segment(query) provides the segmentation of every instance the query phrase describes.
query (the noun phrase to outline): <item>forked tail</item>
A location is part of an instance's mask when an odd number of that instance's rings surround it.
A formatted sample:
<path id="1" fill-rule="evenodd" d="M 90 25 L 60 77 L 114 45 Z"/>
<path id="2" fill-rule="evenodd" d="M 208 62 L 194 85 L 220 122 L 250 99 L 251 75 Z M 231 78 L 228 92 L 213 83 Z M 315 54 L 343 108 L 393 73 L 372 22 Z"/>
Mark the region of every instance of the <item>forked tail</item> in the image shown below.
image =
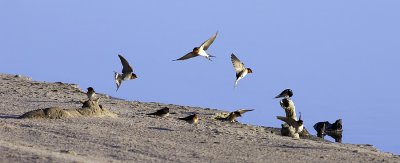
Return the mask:
<path id="1" fill-rule="evenodd" d="M 121 78 L 120 80 L 121 76 L 120 78 L 121 75 L 117 72 L 113 71 L 115 72 L 115 77 L 114 75 L 116 85 L 117 87 L 116 91 L 118 91 L 119 88 L 121 84 Z"/>

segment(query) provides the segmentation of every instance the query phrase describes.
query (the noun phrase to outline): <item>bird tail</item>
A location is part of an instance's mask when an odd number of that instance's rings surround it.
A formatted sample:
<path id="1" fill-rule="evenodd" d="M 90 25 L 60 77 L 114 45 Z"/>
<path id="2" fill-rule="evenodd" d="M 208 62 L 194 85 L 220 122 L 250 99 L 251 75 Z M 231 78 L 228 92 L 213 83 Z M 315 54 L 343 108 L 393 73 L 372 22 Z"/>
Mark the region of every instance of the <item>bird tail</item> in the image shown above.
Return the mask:
<path id="1" fill-rule="evenodd" d="M 118 72 L 114 71 L 115 74 L 114 77 L 116 81 L 120 76 L 120 74 Z"/>
<path id="2" fill-rule="evenodd" d="M 210 58 L 215 57 L 217 57 L 210 54 L 207 55 L 209 56 L 205 57 L 211 61 L 213 60 Z"/>
<path id="3" fill-rule="evenodd" d="M 115 75 L 114 74 L 115 81 L 117 88 L 116 90 L 117 92 L 121 84 L 121 79 L 120 81 L 121 75 L 119 73 L 114 71 Z"/>

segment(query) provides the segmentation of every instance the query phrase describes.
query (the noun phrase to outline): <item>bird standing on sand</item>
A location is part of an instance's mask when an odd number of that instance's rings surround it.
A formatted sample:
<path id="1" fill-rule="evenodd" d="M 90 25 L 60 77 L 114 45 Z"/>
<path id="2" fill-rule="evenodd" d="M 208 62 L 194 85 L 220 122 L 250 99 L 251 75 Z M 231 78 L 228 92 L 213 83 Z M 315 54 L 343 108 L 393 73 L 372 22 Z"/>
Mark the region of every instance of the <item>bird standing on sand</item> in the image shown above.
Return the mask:
<path id="1" fill-rule="evenodd" d="M 294 102 L 291 99 L 291 98 L 293 95 L 293 91 L 290 89 L 286 89 L 283 91 L 278 95 L 274 98 L 282 98 L 284 99 L 280 100 L 280 106 L 285 110 L 286 116 L 286 117 L 291 118 L 295 120 L 297 120 L 296 115 Z"/>
<path id="2" fill-rule="evenodd" d="M 304 127 L 303 122 L 301 119 L 301 112 L 300 115 L 299 120 L 295 120 L 291 118 L 287 117 L 279 116 L 277 116 L 277 119 L 281 120 L 287 123 L 288 125 L 293 127 L 294 129 L 295 127 L 295 133 L 299 133 L 303 131 Z"/>
<path id="3" fill-rule="evenodd" d="M 122 81 L 127 80 L 132 80 L 137 78 L 136 74 L 134 73 L 132 68 L 129 64 L 128 62 L 123 56 L 119 55 L 118 55 L 121 61 L 123 68 L 122 70 L 122 74 L 115 72 L 115 82 L 117 86 L 117 90 L 116 90 L 117 92 L 119 88 L 122 83 Z"/>
<path id="4" fill-rule="evenodd" d="M 145 115 L 155 115 L 161 117 L 167 117 L 169 114 L 169 108 L 167 107 L 165 107 L 161 109 L 156 111 L 157 112 L 150 113 Z"/>
<path id="5" fill-rule="evenodd" d="M 218 33 L 217 31 L 213 36 L 201 44 L 200 47 L 195 47 L 192 52 L 190 52 L 187 54 L 178 59 L 172 61 L 184 60 L 198 56 L 202 56 L 210 60 L 211 62 L 211 57 L 216 57 L 207 53 L 206 51 L 214 41 Z"/>
<path id="6" fill-rule="evenodd" d="M 198 124 L 199 118 L 197 113 L 195 113 L 191 115 L 183 118 L 179 118 L 179 120 L 183 120 L 191 124 Z"/>
<path id="7" fill-rule="evenodd" d="M 239 117 L 243 116 L 241 115 L 243 114 L 250 111 L 253 111 L 254 109 L 247 110 L 245 109 L 239 109 L 239 110 L 232 112 L 225 118 L 223 119 L 228 121 L 231 122 L 236 122 L 236 118 Z"/>
<path id="8" fill-rule="evenodd" d="M 87 89 L 87 93 L 86 94 L 89 100 L 91 101 L 96 99 L 96 94 L 93 88 L 92 87 L 88 87 Z"/>
<path id="9" fill-rule="evenodd" d="M 342 131 L 343 133 L 342 124 L 342 119 L 338 119 L 332 124 L 327 121 L 323 122 L 319 122 L 317 123 L 313 126 L 314 128 L 317 132 L 317 136 L 321 138 L 324 138 L 325 135 L 328 135 L 335 139 L 335 142 L 337 142 L 341 143 L 342 141 Z"/>
<path id="10" fill-rule="evenodd" d="M 238 83 L 238 81 L 245 77 L 247 74 L 252 73 L 253 73 L 252 69 L 248 68 L 245 67 L 244 63 L 242 63 L 232 52 L 231 57 L 231 59 L 233 66 L 236 71 L 236 75 L 235 86 L 236 87 Z"/>

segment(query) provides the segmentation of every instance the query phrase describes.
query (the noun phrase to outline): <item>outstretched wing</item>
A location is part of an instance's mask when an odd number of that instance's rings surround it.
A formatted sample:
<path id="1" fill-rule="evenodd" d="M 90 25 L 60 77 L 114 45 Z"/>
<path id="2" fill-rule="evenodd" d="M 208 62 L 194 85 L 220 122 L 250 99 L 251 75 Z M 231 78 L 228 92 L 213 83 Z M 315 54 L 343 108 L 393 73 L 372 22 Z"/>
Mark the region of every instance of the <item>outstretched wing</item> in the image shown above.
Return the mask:
<path id="1" fill-rule="evenodd" d="M 175 61 L 180 60 L 184 60 L 198 56 L 194 53 L 192 52 L 191 52 L 187 54 L 178 59 L 174 60 Z"/>
<path id="2" fill-rule="evenodd" d="M 296 126 L 297 122 L 297 121 L 291 118 L 289 118 L 281 116 L 277 116 L 277 119 L 281 120 L 285 122 L 289 125 L 292 126 Z"/>
<path id="3" fill-rule="evenodd" d="M 209 47 L 214 41 L 215 40 L 218 33 L 218 30 L 213 36 L 201 44 L 200 49 L 207 50 Z"/>
<path id="4" fill-rule="evenodd" d="M 245 109 L 241 109 L 236 111 L 239 112 L 241 114 L 243 114 L 250 111 L 253 111 L 254 109 L 247 110 Z"/>
<path id="5" fill-rule="evenodd" d="M 232 53 L 231 55 L 231 59 L 233 66 L 235 69 L 237 74 L 241 72 L 245 69 L 245 65 Z"/>
<path id="6" fill-rule="evenodd" d="M 122 73 L 132 73 L 133 71 L 132 67 L 130 66 L 128 62 L 123 56 L 119 55 L 118 55 L 121 61 L 122 67 L 123 65 Z"/>

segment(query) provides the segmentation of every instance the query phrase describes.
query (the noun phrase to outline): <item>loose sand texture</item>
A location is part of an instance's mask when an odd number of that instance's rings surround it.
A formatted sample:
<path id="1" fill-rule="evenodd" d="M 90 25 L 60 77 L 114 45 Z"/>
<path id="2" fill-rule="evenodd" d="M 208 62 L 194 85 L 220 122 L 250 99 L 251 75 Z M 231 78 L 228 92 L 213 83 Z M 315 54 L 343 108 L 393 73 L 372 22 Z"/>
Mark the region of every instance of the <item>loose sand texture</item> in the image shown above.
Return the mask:
<path id="1" fill-rule="evenodd" d="M 280 130 L 276 128 L 257 126 L 219 121 L 211 118 L 216 114 L 224 112 L 214 109 L 135 101 L 128 101 L 112 98 L 106 95 L 98 94 L 103 110 L 111 113 L 101 117 L 96 114 L 83 116 L 75 111 L 83 108 L 80 100 L 86 100 L 86 94 L 75 84 L 37 82 L 22 76 L 0 74 L 0 162 L 185 162 L 325 162 L 400 162 L 399 156 L 379 151 L 370 145 L 343 144 L 320 140 L 315 138 L 295 140 L 291 138 L 280 136 Z M 64 110 L 75 109 L 70 116 L 54 116 L 50 118 L 45 116 L 33 118 L 19 118 L 23 113 L 44 108 L 43 113 L 59 113 Z M 198 125 L 192 125 L 177 119 L 195 112 L 202 118 Z M 169 107 L 171 112 L 177 113 L 164 118 L 145 115 L 163 107 Z M 56 109 L 49 112 L 49 108 Z"/>

